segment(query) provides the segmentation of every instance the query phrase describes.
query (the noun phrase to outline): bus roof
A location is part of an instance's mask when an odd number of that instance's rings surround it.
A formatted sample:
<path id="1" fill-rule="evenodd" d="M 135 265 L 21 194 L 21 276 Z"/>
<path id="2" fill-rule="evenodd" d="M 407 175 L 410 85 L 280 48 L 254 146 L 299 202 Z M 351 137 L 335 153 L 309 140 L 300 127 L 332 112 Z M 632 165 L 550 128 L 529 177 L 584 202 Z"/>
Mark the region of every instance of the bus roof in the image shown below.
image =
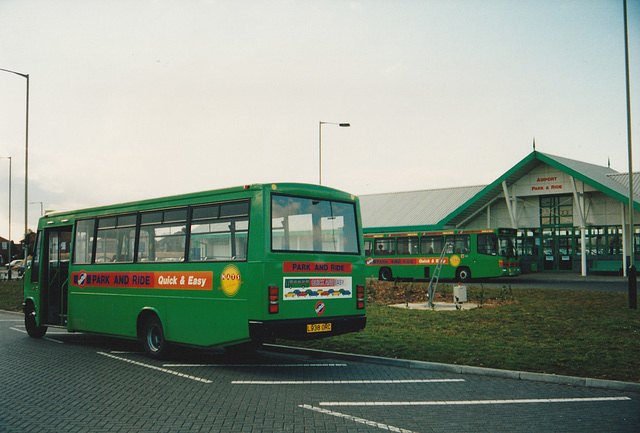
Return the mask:
<path id="1" fill-rule="evenodd" d="M 73 210 L 51 212 L 41 217 L 37 228 L 50 224 L 69 224 L 71 218 L 106 215 L 114 213 L 130 212 L 160 208 L 170 208 L 176 206 L 183 206 L 194 203 L 203 203 L 213 198 L 221 200 L 231 200 L 248 196 L 242 192 L 250 191 L 255 193 L 267 190 L 280 191 L 292 194 L 314 194 L 320 198 L 329 197 L 337 198 L 338 200 L 357 201 L 357 197 L 352 194 L 339 190 L 321 185 L 298 183 L 272 183 L 270 184 L 254 184 L 239 186 L 161 197 Z"/>

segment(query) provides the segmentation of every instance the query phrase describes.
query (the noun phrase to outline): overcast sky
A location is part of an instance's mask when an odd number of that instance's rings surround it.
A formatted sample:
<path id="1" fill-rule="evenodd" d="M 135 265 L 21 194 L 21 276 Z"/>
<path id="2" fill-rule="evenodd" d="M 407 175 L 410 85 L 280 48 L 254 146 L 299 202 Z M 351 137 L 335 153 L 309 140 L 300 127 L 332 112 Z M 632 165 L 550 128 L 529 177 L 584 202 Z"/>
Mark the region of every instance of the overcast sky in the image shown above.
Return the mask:
<path id="1" fill-rule="evenodd" d="M 43 202 L 45 209 L 64 210 L 253 183 L 284 181 L 318 183 L 319 122 L 350 122 L 350 129 L 329 124 L 322 126 L 322 184 L 358 194 L 489 184 L 531 152 L 534 136 L 537 150 L 605 166 L 609 158 L 615 171 L 628 172 L 622 0 L 469 0 L 363 1 L 101 0 L 0 0 L 0 67 L 30 75 L 29 162 L 29 202 Z M 19 242 L 24 231 L 25 78 L 0 71 L 0 156 L 13 156 L 12 238 Z M 636 148 L 640 142 L 640 0 L 629 0 L 629 29 L 633 128 Z M 0 160 L 0 237 L 8 232 L 8 160 Z M 41 205 L 29 205 L 29 227 L 35 229 Z M 640 148 L 634 154 L 634 169 L 640 169 Z"/>

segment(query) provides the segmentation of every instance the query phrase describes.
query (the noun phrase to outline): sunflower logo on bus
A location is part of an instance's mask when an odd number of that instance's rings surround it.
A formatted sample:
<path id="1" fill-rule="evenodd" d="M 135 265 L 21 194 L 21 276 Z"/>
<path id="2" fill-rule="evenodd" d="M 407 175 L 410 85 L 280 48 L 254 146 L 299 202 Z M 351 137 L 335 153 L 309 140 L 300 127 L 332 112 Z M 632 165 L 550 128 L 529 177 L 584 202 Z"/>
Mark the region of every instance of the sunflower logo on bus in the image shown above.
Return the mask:
<path id="1" fill-rule="evenodd" d="M 239 290 L 241 283 L 242 285 L 240 270 L 234 265 L 227 265 L 223 270 L 221 274 L 221 286 L 218 290 L 222 290 L 228 297 L 232 297 L 236 295 Z"/>

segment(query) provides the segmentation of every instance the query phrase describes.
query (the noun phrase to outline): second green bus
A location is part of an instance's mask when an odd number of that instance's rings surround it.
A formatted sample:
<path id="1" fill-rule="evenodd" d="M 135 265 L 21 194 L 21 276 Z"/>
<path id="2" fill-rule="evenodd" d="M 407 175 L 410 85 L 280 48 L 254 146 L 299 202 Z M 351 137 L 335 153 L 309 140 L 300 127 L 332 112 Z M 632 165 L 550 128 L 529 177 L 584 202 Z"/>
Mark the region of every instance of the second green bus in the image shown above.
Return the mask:
<path id="1" fill-rule="evenodd" d="M 496 228 L 494 229 L 460 230 L 451 230 L 403 233 L 368 233 L 364 235 L 367 277 L 388 281 L 397 279 L 404 280 L 428 280 L 432 277 L 437 266 L 441 263 L 440 278 L 456 280 L 460 282 L 467 282 L 474 278 L 482 278 L 521 275 L 520 263 L 515 250 L 516 229 Z"/>

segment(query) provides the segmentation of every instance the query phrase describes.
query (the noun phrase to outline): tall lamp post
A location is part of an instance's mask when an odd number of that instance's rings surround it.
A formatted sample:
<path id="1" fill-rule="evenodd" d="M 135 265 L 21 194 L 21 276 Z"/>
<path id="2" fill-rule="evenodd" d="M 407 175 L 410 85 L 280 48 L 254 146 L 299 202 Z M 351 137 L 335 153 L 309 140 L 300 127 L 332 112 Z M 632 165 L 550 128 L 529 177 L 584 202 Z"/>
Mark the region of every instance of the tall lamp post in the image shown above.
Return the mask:
<path id="1" fill-rule="evenodd" d="M 9 182 L 8 187 L 9 185 L 8 198 L 8 214 L 9 224 L 8 245 L 8 258 L 9 264 L 12 260 L 12 251 L 11 228 L 11 195 L 12 187 L 11 189 L 12 167 L 12 159 L 11 155 L 6 157 L 0 157 L 0 159 L 9 159 Z M 8 268 L 8 280 L 11 280 L 11 270 L 12 269 Z"/>
<path id="2" fill-rule="evenodd" d="M 44 214 L 43 207 L 43 202 L 41 201 L 34 201 L 36 202 L 31 202 L 28 204 L 39 204 L 40 206 L 41 212 L 40 216 L 41 218 Z"/>
<path id="3" fill-rule="evenodd" d="M 350 127 L 350 123 L 342 123 L 326 122 L 320 121 L 319 124 L 319 185 L 323 184 L 322 183 L 322 144 L 321 146 L 322 140 L 322 125 L 324 124 L 328 124 L 337 125 L 340 127 Z"/>
<path id="4" fill-rule="evenodd" d="M 24 230 L 25 242 L 27 238 L 28 226 L 28 164 L 29 122 L 29 75 L 18 72 L 12 70 L 4 69 L 0 68 L 0 71 L 8 72 L 22 77 L 26 79 L 26 117 L 25 140 L 25 194 L 24 217 Z M 27 248 L 25 248 L 25 261 L 27 257 Z"/>
<path id="5" fill-rule="evenodd" d="M 630 263 L 628 271 L 628 289 L 629 305 L 630 309 L 637 309 L 637 271 L 635 265 L 635 236 L 634 213 L 633 183 L 634 179 L 632 161 L 632 148 L 630 90 L 629 67 L 628 32 L 627 15 L 627 1 L 623 0 L 625 56 L 626 95 L 628 148 L 629 180 L 629 218 L 631 243 L 630 256 Z"/>

